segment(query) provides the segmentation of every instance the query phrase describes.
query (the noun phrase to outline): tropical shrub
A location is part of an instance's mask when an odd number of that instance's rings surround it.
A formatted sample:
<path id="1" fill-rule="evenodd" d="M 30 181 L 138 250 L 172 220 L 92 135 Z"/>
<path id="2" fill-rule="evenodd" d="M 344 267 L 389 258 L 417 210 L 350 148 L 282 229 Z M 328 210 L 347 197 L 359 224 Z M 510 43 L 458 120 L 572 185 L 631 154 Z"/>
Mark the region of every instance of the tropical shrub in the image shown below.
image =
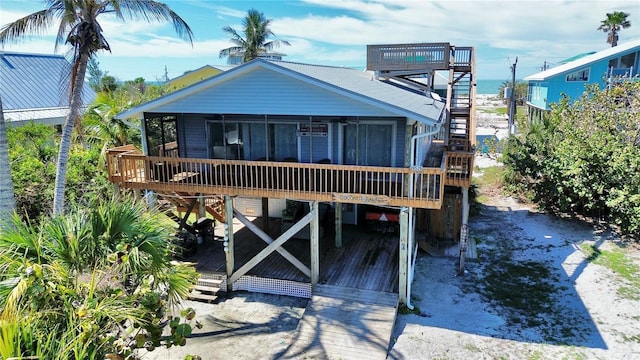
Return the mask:
<path id="1" fill-rule="evenodd" d="M 15 194 L 17 211 L 23 218 L 36 222 L 41 218 L 51 213 L 51 207 L 53 196 L 53 186 L 55 182 L 55 163 L 58 149 L 56 129 L 48 125 L 32 123 L 19 127 L 9 127 L 7 133 L 12 178 Z M 92 202 L 101 199 L 107 199 L 111 196 L 112 188 L 107 179 L 106 170 L 100 163 L 101 156 L 100 147 L 84 147 L 76 146 L 71 149 L 68 164 L 66 196 L 69 208 L 80 206 L 87 206 Z"/>
<path id="2" fill-rule="evenodd" d="M 548 210 L 596 216 L 606 216 L 624 232 L 630 234 L 640 235 L 640 120 L 640 81 L 619 82 L 610 88 L 602 90 L 596 85 L 589 86 L 583 96 L 572 104 L 567 98 L 552 106 L 552 111 L 540 122 L 532 123 L 521 129 L 521 136 L 510 138 L 505 147 L 504 161 L 507 168 L 504 182 L 513 191 L 525 191 L 535 201 Z"/>
<path id="3" fill-rule="evenodd" d="M 190 321 L 195 315 L 192 309 L 185 309 L 180 317 L 171 317 L 169 311 L 185 297 L 195 283 L 197 274 L 192 266 L 172 261 L 173 245 L 169 238 L 170 230 L 163 228 L 155 212 L 148 212 L 145 205 L 120 199 L 94 205 L 86 210 L 76 210 L 67 215 L 46 219 L 36 226 L 28 224 L 15 215 L 11 226 L 3 227 L 0 235 L 0 359 L 35 357 L 43 359 L 134 359 L 136 348 L 152 349 L 159 346 L 183 345 L 191 331 Z M 170 334 L 163 337 L 164 327 L 170 327 Z"/>

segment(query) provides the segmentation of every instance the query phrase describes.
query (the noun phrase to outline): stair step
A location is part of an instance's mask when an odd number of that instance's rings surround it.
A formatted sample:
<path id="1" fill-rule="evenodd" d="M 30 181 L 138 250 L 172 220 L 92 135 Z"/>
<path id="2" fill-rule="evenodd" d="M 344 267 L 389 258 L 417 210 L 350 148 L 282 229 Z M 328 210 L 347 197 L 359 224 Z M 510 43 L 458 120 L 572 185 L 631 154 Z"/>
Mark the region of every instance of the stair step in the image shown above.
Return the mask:
<path id="1" fill-rule="evenodd" d="M 222 279 L 198 278 L 198 284 L 200 285 L 219 288 L 223 281 Z"/>
<path id="2" fill-rule="evenodd" d="M 204 293 L 216 294 L 220 289 L 219 287 L 215 287 L 200 285 L 195 285 L 193 289 L 199 292 Z"/>
<path id="3" fill-rule="evenodd" d="M 188 296 L 189 299 L 194 300 L 199 300 L 209 302 L 217 300 L 218 297 L 215 295 L 205 294 L 198 291 L 192 291 Z"/>

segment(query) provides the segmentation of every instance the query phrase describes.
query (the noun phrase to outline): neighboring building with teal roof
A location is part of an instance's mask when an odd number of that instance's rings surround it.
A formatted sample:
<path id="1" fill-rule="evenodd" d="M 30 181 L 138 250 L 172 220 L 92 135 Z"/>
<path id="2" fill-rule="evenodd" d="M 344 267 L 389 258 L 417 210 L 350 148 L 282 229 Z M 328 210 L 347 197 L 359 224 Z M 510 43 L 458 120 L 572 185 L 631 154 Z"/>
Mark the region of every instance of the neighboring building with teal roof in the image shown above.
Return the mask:
<path id="1" fill-rule="evenodd" d="M 540 118 L 544 112 L 550 110 L 552 103 L 558 103 L 564 94 L 572 101 L 579 98 L 584 93 L 586 85 L 597 83 L 603 88 L 609 84 L 614 78 L 637 78 L 640 73 L 640 40 L 636 40 L 584 56 L 584 54 L 577 56 L 573 60 L 547 70 L 528 76 L 523 79 L 528 82 L 527 104 L 529 119 L 535 119 Z"/>

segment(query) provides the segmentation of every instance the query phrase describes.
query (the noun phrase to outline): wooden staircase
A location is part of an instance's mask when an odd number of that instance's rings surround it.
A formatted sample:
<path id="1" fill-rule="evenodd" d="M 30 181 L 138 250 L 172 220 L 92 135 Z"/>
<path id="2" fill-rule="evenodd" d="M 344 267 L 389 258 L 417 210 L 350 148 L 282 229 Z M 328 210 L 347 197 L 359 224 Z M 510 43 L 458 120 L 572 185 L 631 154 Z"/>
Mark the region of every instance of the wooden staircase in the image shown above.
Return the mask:
<path id="1" fill-rule="evenodd" d="M 458 151 L 467 152 L 472 151 L 475 140 L 474 106 L 475 94 L 474 54 L 472 48 L 462 48 L 459 50 L 452 46 L 451 53 L 449 71 L 449 82 L 447 96 L 447 107 L 449 111 L 449 125 L 447 131 L 447 143 L 449 151 Z"/>
<path id="2" fill-rule="evenodd" d="M 413 44 L 367 45 L 367 69 L 375 71 L 381 76 L 394 79 L 398 82 L 407 85 L 413 84 L 416 90 L 422 92 L 435 91 L 429 87 L 434 83 L 434 74 L 439 71 L 443 76 L 448 72 L 449 77 L 445 104 L 448 116 L 444 137 L 445 149 L 447 153 L 445 165 L 446 178 L 444 184 L 454 186 L 469 187 L 471 182 L 473 166 L 473 157 L 475 150 L 475 51 L 473 47 L 459 47 L 446 43 L 417 43 Z M 429 86 L 419 85 L 413 80 L 417 78 L 429 78 Z"/>
<path id="3" fill-rule="evenodd" d="M 212 302 L 218 299 L 217 293 L 221 291 L 221 285 L 223 284 L 223 280 L 220 278 L 215 278 L 203 277 L 201 276 L 198 281 L 189 295 L 187 299 L 208 302 Z"/>
<path id="4" fill-rule="evenodd" d="M 170 203 L 175 207 L 177 211 L 182 212 L 191 213 L 198 205 L 198 201 L 200 201 L 198 194 L 194 194 L 181 192 L 157 192 L 158 197 L 166 202 Z M 224 203 L 224 198 L 221 196 L 216 196 L 208 195 L 202 198 L 204 201 L 204 208 L 207 213 L 213 216 L 213 218 L 220 222 L 225 222 Z M 177 222 L 180 223 L 184 219 L 181 219 L 175 214 L 168 209 L 164 209 L 166 214 Z"/>

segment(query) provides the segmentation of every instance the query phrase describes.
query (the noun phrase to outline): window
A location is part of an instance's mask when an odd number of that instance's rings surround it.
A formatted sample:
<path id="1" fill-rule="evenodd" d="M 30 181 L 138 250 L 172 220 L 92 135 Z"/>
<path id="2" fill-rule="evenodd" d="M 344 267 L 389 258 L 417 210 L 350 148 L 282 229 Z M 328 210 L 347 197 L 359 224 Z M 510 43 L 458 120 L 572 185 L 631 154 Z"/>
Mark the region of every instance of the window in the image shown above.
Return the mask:
<path id="1" fill-rule="evenodd" d="M 585 69 L 583 69 L 569 74 L 565 77 L 567 82 L 578 81 L 588 81 L 589 79 L 589 68 Z"/>
<path id="2" fill-rule="evenodd" d="M 173 115 L 162 116 L 161 114 L 153 116 L 145 119 L 145 129 L 147 142 L 148 154 L 152 156 L 165 156 L 176 157 L 178 156 L 177 133 L 177 118 Z"/>
<path id="3" fill-rule="evenodd" d="M 629 68 L 634 67 L 636 58 L 636 53 L 631 53 L 625 55 L 620 58 L 620 66 L 618 67 L 625 68 Z"/>
<path id="4" fill-rule="evenodd" d="M 392 165 L 393 133 L 393 124 L 364 124 L 349 124 L 344 127 L 344 164 L 349 165 L 383 166 L 388 167 Z"/>
<path id="5" fill-rule="evenodd" d="M 242 137 L 242 127 L 237 123 L 218 123 L 211 122 L 208 124 L 210 157 L 217 159 L 244 159 L 244 145 Z"/>
<path id="6" fill-rule="evenodd" d="M 269 159 L 272 159 L 276 161 L 281 161 L 285 159 L 290 159 L 297 158 L 298 150 L 297 124 L 269 124 L 270 145 Z"/>

